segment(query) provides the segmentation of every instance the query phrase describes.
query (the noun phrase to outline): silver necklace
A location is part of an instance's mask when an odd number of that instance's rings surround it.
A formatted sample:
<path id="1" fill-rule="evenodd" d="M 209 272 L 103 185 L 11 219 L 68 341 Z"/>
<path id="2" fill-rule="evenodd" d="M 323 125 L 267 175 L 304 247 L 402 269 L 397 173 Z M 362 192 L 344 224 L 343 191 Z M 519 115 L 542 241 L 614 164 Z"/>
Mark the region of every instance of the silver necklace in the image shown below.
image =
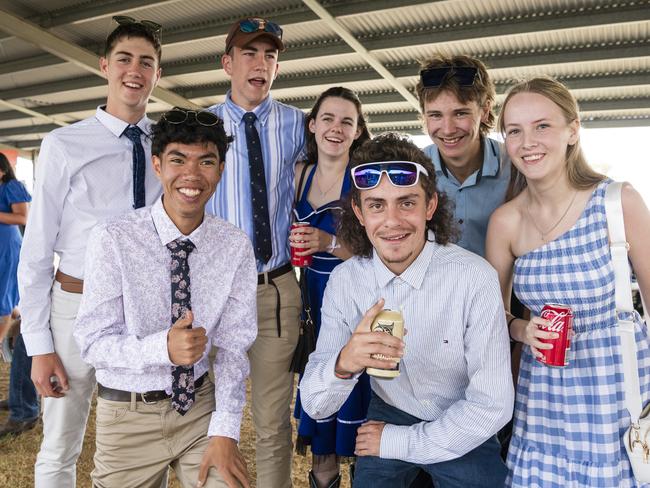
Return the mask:
<path id="1" fill-rule="evenodd" d="M 573 196 L 566 209 L 559 219 L 555 223 L 551 228 L 544 232 L 538 225 L 532 215 L 530 211 L 530 193 L 527 200 L 526 209 L 527 214 L 530 220 L 535 228 L 539 233 L 542 241 L 547 242 L 547 236 L 561 223 L 568 213 L 574 202 L 577 196 L 578 190 L 576 190 Z"/>
<path id="2" fill-rule="evenodd" d="M 320 178 L 318 178 L 318 173 L 315 175 L 316 185 L 321 197 L 323 197 L 327 195 L 334 188 L 337 183 L 340 183 L 340 179 L 338 176 L 335 180 L 327 189 L 326 191 L 323 191 L 321 186 L 320 183 Z"/>

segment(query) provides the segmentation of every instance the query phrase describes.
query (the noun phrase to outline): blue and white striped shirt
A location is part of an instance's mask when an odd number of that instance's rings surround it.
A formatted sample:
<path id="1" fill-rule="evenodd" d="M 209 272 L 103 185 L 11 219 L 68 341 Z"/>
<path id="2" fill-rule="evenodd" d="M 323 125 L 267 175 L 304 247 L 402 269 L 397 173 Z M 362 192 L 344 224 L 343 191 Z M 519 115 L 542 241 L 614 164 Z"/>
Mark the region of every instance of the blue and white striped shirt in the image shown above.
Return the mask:
<path id="1" fill-rule="evenodd" d="M 304 132 L 305 120 L 304 113 L 298 109 L 273 100 L 270 95 L 252 111 L 258 116 L 255 124 L 258 131 L 262 148 L 267 189 L 269 214 L 272 233 L 273 255 L 267 264 L 257 260 L 257 272 L 267 272 L 288 262 L 290 257 L 288 239 L 294 194 L 294 175 L 296 162 L 304 157 L 305 136 Z M 226 133 L 233 136 L 234 140 L 226 155 L 226 162 L 223 174 L 215 193 L 206 206 L 206 212 L 219 216 L 240 228 L 254 241 L 253 217 L 247 147 L 243 117 L 246 111 L 233 102 L 229 91 L 224 103 L 215 105 L 207 109 L 223 119 Z"/>
<path id="2" fill-rule="evenodd" d="M 394 275 L 376 255 L 369 259 L 356 257 L 346 261 L 333 270 L 325 292 L 322 310 L 322 321 L 315 352 L 311 354 L 300 388 L 303 409 L 315 419 L 326 418 L 339 409 L 357 382 L 356 378 L 346 380 L 335 377 L 334 370 L 340 350 L 349 340 L 365 312 L 380 298 L 385 298 L 385 307 L 402 311 L 408 333 L 405 337 L 405 352 L 400 365 L 400 376 L 391 380 L 371 378 L 372 390 L 385 402 L 424 421 L 410 426 L 386 425 L 381 436 L 380 457 L 420 464 L 430 464 L 458 458 L 482 444 L 512 418 L 514 395 L 510 364 L 509 341 L 496 271 L 482 258 L 453 244 L 444 246 L 428 241 L 419 256 L 400 276 Z"/>

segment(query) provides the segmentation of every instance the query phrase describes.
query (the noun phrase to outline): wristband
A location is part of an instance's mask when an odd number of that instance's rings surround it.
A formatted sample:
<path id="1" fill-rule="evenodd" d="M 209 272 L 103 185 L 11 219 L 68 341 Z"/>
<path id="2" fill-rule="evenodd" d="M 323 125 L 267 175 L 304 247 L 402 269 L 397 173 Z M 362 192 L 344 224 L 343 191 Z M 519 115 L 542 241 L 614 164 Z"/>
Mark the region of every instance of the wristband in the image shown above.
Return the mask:
<path id="1" fill-rule="evenodd" d="M 352 378 L 354 374 L 350 373 L 344 374 L 340 373 L 335 370 L 334 372 L 335 376 L 339 379 L 348 380 Z"/>
<path id="2" fill-rule="evenodd" d="M 332 238 L 330 244 L 327 246 L 326 251 L 327 252 L 331 254 L 334 250 L 340 248 L 340 244 L 337 243 L 337 240 L 336 235 L 332 235 Z"/>
<path id="3" fill-rule="evenodd" d="M 518 318 L 514 316 L 509 320 L 508 320 L 507 324 L 507 328 L 509 336 L 511 340 L 514 340 L 510 332 L 510 328 L 512 323 Z"/>

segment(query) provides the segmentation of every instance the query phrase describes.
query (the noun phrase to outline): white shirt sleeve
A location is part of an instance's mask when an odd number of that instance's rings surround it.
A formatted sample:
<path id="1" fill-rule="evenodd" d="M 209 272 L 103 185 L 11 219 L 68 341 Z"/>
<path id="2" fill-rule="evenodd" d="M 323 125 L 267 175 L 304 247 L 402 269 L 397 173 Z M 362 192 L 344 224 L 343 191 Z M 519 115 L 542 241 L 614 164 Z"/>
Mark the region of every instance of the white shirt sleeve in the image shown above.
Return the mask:
<path id="1" fill-rule="evenodd" d="M 22 321 L 21 328 L 28 355 L 32 356 L 54 352 L 54 347 L 50 327 L 51 291 L 54 274 L 54 251 L 59 231 L 64 200 L 70 188 L 70 180 L 65 159 L 65 154 L 55 136 L 49 135 L 43 140 L 37 165 L 33 199 L 30 209 L 18 267 L 18 280 Z"/>

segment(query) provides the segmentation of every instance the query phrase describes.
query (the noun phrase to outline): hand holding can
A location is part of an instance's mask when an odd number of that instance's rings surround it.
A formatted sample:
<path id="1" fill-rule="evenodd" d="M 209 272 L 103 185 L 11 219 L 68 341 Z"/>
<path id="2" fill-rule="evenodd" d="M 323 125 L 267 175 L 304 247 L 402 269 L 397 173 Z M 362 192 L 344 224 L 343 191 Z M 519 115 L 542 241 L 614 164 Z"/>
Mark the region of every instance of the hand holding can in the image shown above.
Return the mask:
<path id="1" fill-rule="evenodd" d="M 294 243 L 303 243 L 304 241 L 297 238 L 305 233 L 303 232 L 299 232 L 300 229 L 310 226 L 309 222 L 294 222 L 291 227 L 291 234 L 294 238 L 290 241 L 291 261 L 291 265 L 298 267 L 307 267 L 312 264 L 313 256 L 311 255 L 298 255 L 296 254 L 305 250 L 305 249 L 293 246 Z"/>
<path id="2" fill-rule="evenodd" d="M 569 306 L 558 304 L 546 304 L 543 308 L 540 315 L 542 319 L 546 320 L 545 325 L 538 325 L 538 329 L 554 333 L 558 336 L 552 339 L 539 338 L 540 343 L 551 344 L 553 348 L 547 349 L 538 349 L 542 354 L 536 359 L 541 363 L 553 367 L 564 367 L 569 364 L 568 355 L 570 348 L 570 342 L 573 326 L 573 316 L 571 308 Z"/>

